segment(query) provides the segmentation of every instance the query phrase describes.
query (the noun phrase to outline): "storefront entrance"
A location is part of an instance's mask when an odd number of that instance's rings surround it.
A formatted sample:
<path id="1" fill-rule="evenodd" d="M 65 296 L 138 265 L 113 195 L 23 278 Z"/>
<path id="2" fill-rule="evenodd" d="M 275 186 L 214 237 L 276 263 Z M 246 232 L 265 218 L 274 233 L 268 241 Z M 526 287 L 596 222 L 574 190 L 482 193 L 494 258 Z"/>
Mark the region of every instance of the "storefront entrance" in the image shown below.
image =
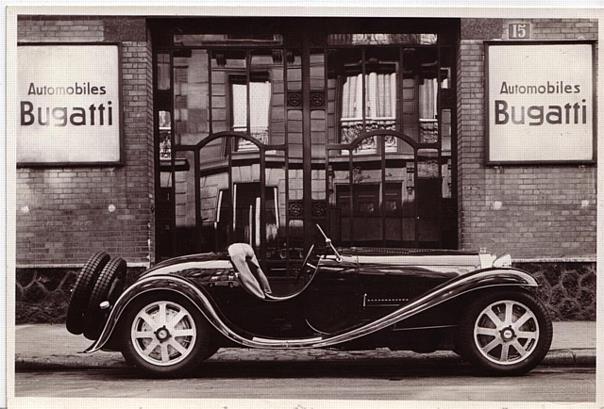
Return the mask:
<path id="1" fill-rule="evenodd" d="M 195 252 L 222 251 L 232 242 L 250 243 L 272 276 L 289 275 L 291 265 L 316 238 L 315 223 L 321 224 L 339 246 L 367 247 L 457 248 L 457 227 L 455 133 L 455 46 L 457 38 L 455 21 L 388 19 L 159 19 L 149 21 L 153 32 L 155 129 L 158 163 L 156 171 L 156 247 L 157 259 Z"/>

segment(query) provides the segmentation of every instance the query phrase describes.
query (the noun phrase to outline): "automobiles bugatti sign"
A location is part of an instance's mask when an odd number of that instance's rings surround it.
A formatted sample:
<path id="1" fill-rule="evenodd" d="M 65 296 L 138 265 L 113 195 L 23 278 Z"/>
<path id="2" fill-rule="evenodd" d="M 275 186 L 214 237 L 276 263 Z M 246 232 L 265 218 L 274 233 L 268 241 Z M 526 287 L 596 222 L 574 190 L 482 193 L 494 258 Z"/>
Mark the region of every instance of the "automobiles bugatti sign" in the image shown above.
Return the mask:
<path id="1" fill-rule="evenodd" d="M 18 47 L 18 102 L 17 159 L 19 163 L 87 163 L 118 162 L 120 158 L 119 71 L 119 50 L 117 45 L 88 44 L 84 45 L 25 45 Z"/>
<path id="2" fill-rule="evenodd" d="M 555 43 L 506 42 L 502 43 L 487 42 L 487 70 L 488 86 L 487 90 L 488 132 L 488 162 L 493 163 L 590 161 L 594 159 L 594 118 L 595 108 L 593 62 L 593 45 L 587 42 Z"/>

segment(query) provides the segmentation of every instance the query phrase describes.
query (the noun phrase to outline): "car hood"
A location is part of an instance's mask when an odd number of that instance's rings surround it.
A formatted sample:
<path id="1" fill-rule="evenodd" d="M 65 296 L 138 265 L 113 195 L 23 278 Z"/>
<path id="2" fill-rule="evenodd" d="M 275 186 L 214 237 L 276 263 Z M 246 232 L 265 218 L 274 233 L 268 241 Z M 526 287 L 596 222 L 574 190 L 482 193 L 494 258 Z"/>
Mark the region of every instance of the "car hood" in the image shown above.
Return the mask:
<path id="1" fill-rule="evenodd" d="M 413 249 L 379 248 L 354 247 L 341 249 L 341 255 L 352 258 L 361 265 L 387 265 L 410 266 L 433 267 L 454 267 L 460 271 L 468 271 L 493 267 L 493 263 L 497 257 L 492 255 L 475 252 L 443 249 Z"/>

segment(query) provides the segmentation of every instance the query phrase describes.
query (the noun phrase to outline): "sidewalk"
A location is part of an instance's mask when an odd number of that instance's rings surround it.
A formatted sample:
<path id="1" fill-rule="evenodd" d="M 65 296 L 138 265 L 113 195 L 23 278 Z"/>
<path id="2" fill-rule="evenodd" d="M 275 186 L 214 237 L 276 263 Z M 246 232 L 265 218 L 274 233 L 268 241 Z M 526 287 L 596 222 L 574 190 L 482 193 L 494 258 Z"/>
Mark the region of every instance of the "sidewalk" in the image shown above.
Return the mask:
<path id="1" fill-rule="evenodd" d="M 92 343 L 82 336 L 75 336 L 67 332 L 64 325 L 35 324 L 15 326 L 15 364 L 17 370 L 54 369 L 71 369 L 121 367 L 127 366 L 120 353 L 102 351 L 92 354 L 79 354 Z M 366 351 L 341 351 L 333 349 L 311 349 L 282 351 L 268 350 L 257 350 L 242 348 L 222 348 L 209 361 L 215 362 L 252 361 L 330 361 L 351 360 L 364 362 L 394 359 L 403 359 L 411 362 L 432 360 L 441 364 L 446 362 L 455 363 L 459 362 L 459 357 L 452 352 L 440 351 L 430 354 L 420 354 L 407 351 L 391 351 L 384 348 Z M 541 365 L 556 366 L 595 366 L 596 356 L 596 321 L 578 321 L 576 322 L 554 322 L 554 334 L 551 349 Z"/>

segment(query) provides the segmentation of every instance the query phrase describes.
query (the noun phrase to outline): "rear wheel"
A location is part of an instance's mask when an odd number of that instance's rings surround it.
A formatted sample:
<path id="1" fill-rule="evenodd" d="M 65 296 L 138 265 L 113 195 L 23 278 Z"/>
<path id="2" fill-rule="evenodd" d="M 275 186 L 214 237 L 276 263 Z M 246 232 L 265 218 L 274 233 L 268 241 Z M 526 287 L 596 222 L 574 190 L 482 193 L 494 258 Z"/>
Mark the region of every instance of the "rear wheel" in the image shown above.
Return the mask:
<path id="1" fill-rule="evenodd" d="M 139 299 L 126 313 L 121 324 L 122 352 L 126 360 L 153 376 L 174 377 L 187 375 L 193 370 L 205 359 L 212 355 L 216 350 L 212 341 L 212 329 L 205 319 L 189 301 L 170 294 L 156 294 Z"/>
<path id="2" fill-rule="evenodd" d="M 458 330 L 457 348 L 462 356 L 483 370 L 491 374 L 508 375 L 516 375 L 528 372 L 541 362 L 549 349 L 552 337 L 552 326 L 551 321 L 543 305 L 529 294 L 509 291 L 484 295 L 479 298 L 470 305 L 465 316 L 461 321 Z"/>
<path id="3" fill-rule="evenodd" d="M 84 265 L 78 276 L 72 292 L 66 318 L 66 327 L 69 332 L 76 335 L 82 334 L 86 321 L 84 317 L 92 289 L 98 276 L 101 271 L 110 260 L 110 256 L 106 253 L 102 251 L 94 254 Z"/>

